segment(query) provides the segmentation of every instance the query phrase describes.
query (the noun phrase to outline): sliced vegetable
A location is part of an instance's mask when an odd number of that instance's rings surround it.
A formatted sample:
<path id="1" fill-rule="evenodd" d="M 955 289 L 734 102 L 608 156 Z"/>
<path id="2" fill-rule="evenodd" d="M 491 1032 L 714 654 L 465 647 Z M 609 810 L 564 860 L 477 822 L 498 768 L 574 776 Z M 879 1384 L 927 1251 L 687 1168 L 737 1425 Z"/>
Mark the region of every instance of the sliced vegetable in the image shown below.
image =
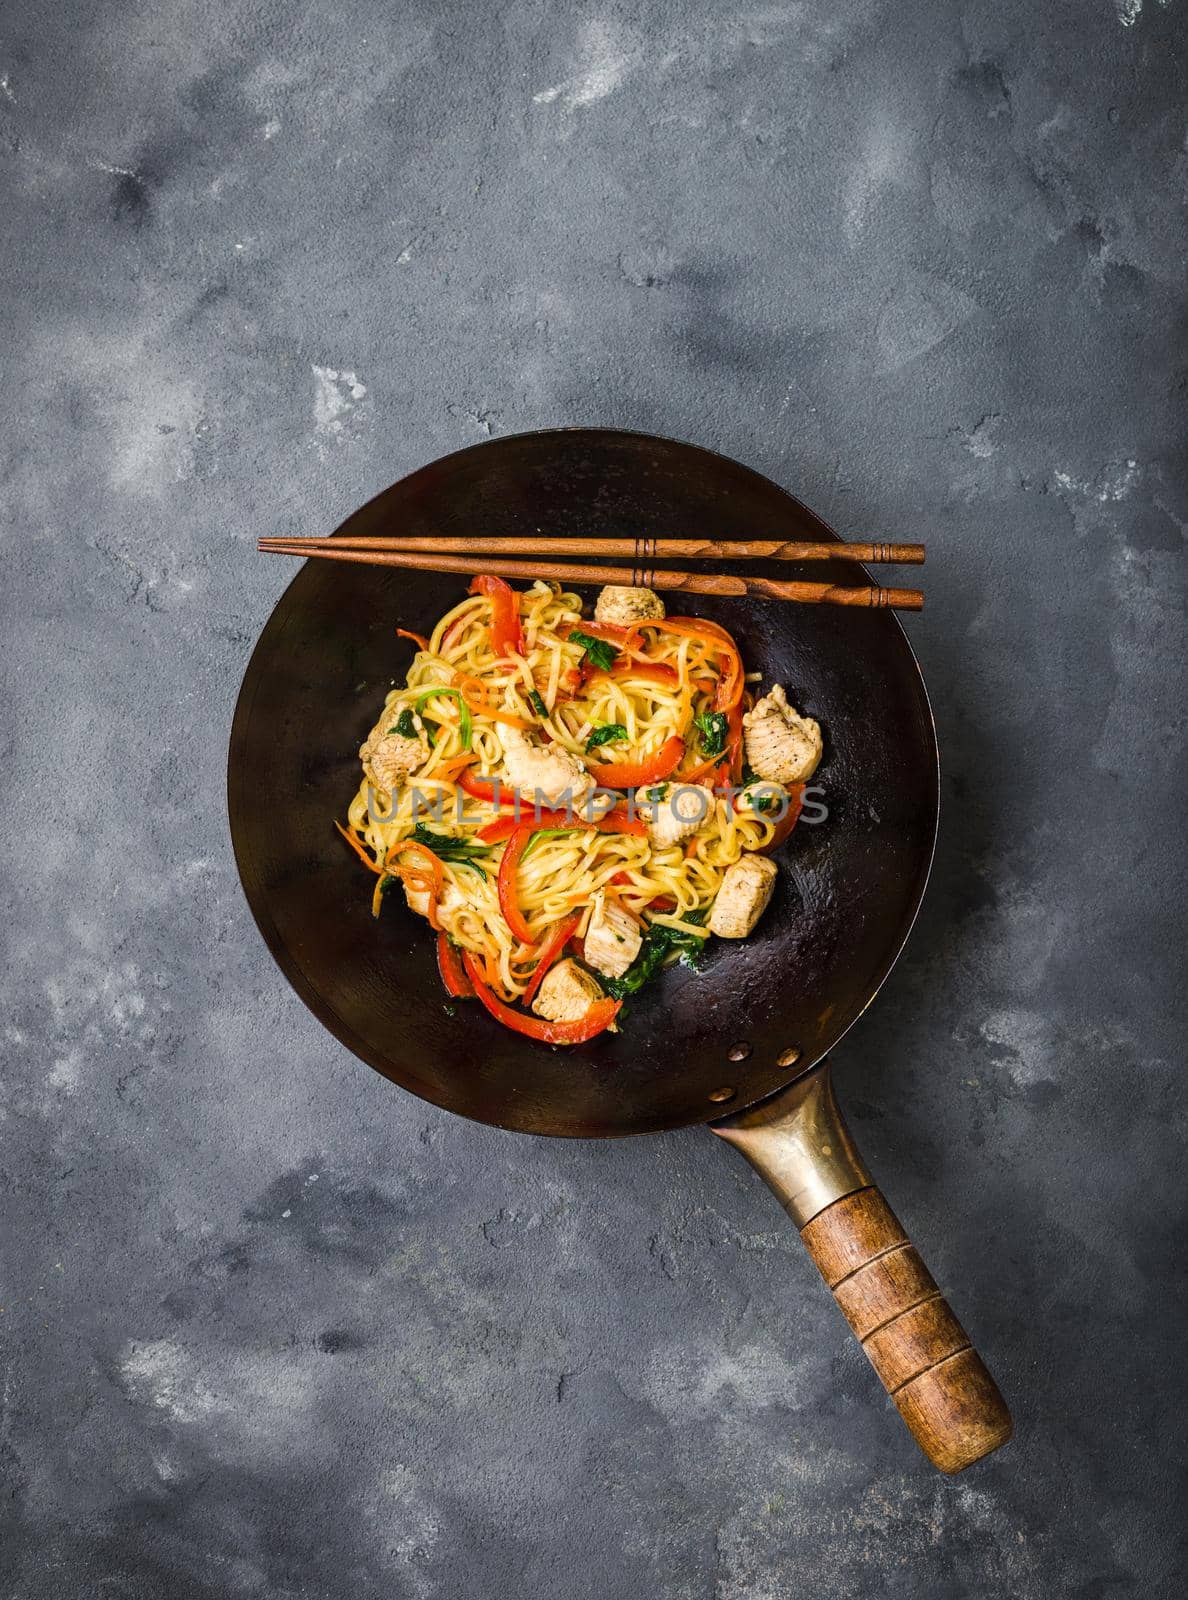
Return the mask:
<path id="1" fill-rule="evenodd" d="M 438 833 L 421 823 L 417 823 L 413 830 L 412 840 L 432 851 L 439 860 L 471 865 L 475 856 L 485 856 L 489 854 L 489 845 L 464 837 L 456 837 Z"/>
<path id="2" fill-rule="evenodd" d="M 604 764 L 590 769 L 597 783 L 608 788 L 634 788 L 669 777 L 676 769 L 685 754 L 685 741 L 678 735 L 672 735 L 657 751 L 634 762 Z"/>
<path id="3" fill-rule="evenodd" d="M 635 679 L 667 686 L 674 686 L 680 681 L 676 669 L 664 663 L 644 662 L 633 660 L 617 660 L 609 671 L 600 668 L 592 673 L 591 677 L 608 676 L 616 680 Z"/>
<path id="4" fill-rule="evenodd" d="M 736 701 L 726 712 L 728 729 L 727 733 L 726 750 L 729 766 L 729 776 L 736 781 L 742 773 L 743 747 L 742 709 L 740 701 Z"/>
<path id="5" fill-rule="evenodd" d="M 542 945 L 540 957 L 522 998 L 524 1006 L 529 1007 L 545 975 L 561 954 L 580 923 L 583 912 L 577 911 L 556 925 Z"/>
<path id="6" fill-rule="evenodd" d="M 399 713 L 393 727 L 387 730 L 389 734 L 396 734 L 408 738 L 417 738 L 419 732 L 413 719 L 412 709 L 406 708 Z"/>
<path id="7" fill-rule="evenodd" d="M 807 786 L 803 783 L 788 786 L 789 801 L 787 810 L 782 818 L 775 824 L 772 839 L 758 852 L 768 856 L 786 840 L 796 825 L 802 810 L 804 793 Z"/>
<path id="8" fill-rule="evenodd" d="M 617 653 L 614 644 L 573 627 L 568 634 L 569 641 L 583 646 L 583 659 L 598 669 L 609 672 L 614 665 Z"/>
<path id="9" fill-rule="evenodd" d="M 608 642 L 621 649 L 633 649 L 639 642 L 639 624 L 620 625 L 600 622 L 593 620 L 582 620 L 580 630 L 590 637 Z M 568 631 L 564 636 L 572 638 L 575 632 L 575 625 L 571 625 Z"/>
<path id="10" fill-rule="evenodd" d="M 439 971 L 448 994 L 454 997 L 473 997 L 475 991 L 463 964 L 461 952 L 451 941 L 447 933 L 440 930 L 437 939 L 437 958 Z"/>
<path id="11" fill-rule="evenodd" d="M 643 818 L 629 816 L 626 811 L 617 808 L 604 815 L 589 819 L 577 812 L 542 810 L 528 819 L 517 818 L 513 815 L 502 816 L 493 820 L 479 830 L 478 837 L 489 844 L 508 838 L 525 820 L 538 834 L 564 833 L 588 829 L 604 833 L 630 834 L 642 837 L 646 835 L 646 823 Z"/>
<path id="12" fill-rule="evenodd" d="M 475 762 L 476 758 L 474 754 L 465 754 L 445 760 L 431 772 L 423 775 L 426 780 L 456 781 L 461 773 Z"/>
<path id="13" fill-rule="evenodd" d="M 396 632 L 398 636 L 406 638 L 416 643 L 420 649 L 428 652 L 430 648 L 428 639 L 424 636 L 415 632 L 401 628 L 397 628 Z"/>
<path id="14" fill-rule="evenodd" d="M 612 723 L 598 726 L 594 728 L 587 740 L 585 749 L 589 752 L 608 743 L 625 741 L 627 737 L 627 729 L 622 723 Z"/>
<path id="15" fill-rule="evenodd" d="M 381 874 L 383 870 L 382 866 L 377 863 L 350 831 L 335 820 L 335 827 L 359 858 L 373 873 Z"/>
<path id="16" fill-rule="evenodd" d="M 454 677 L 456 686 L 461 690 L 471 711 L 477 715 L 483 715 L 501 723 L 526 730 L 536 726 L 531 721 L 490 703 L 486 696 L 486 688 L 479 678 L 455 670 Z"/>
<path id="17" fill-rule="evenodd" d="M 709 620 L 683 617 L 670 617 L 665 619 L 649 620 L 639 626 L 655 629 L 698 640 L 725 658 L 727 670 L 719 682 L 715 695 L 715 709 L 727 710 L 740 699 L 745 679 L 741 657 L 733 638 L 727 631 Z"/>
<path id="18" fill-rule="evenodd" d="M 706 757 L 715 757 L 721 755 L 726 748 L 729 731 L 729 724 L 727 714 L 721 711 L 702 712 L 694 718 L 694 723 L 700 733 L 702 750 Z"/>
<path id="19" fill-rule="evenodd" d="M 498 875 L 498 894 L 501 911 L 511 933 L 524 944 L 534 944 L 534 936 L 522 912 L 517 896 L 516 875 L 520 860 L 534 830 L 533 824 L 519 824 L 508 838 L 500 864 Z"/>
<path id="20" fill-rule="evenodd" d="M 464 696 L 460 690 L 452 687 L 438 686 L 425 691 L 418 696 L 415 702 L 416 709 L 436 698 L 451 698 L 457 701 L 459 709 L 459 729 L 462 746 L 467 750 L 471 749 L 473 727 L 470 709 Z"/>
<path id="21" fill-rule="evenodd" d="M 548 710 L 545 701 L 539 692 L 534 689 L 528 693 L 527 698 L 529 705 L 541 719 L 548 717 Z"/>
<path id="22" fill-rule="evenodd" d="M 425 892 L 428 897 L 428 921 L 435 932 L 440 930 L 437 907 L 444 881 L 442 862 L 433 850 L 417 839 L 411 838 L 394 845 L 389 851 L 385 862 L 406 887 L 418 892 Z M 409 865 L 394 859 L 407 853 L 412 853 L 422 865 Z"/>
<path id="23" fill-rule="evenodd" d="M 609 995 L 619 999 L 635 993 L 657 974 L 671 955 L 678 953 L 689 962 L 703 951 L 706 939 L 664 924 L 655 923 L 650 926 L 635 960 L 621 978 L 599 978 Z M 695 911 L 686 915 L 682 920 L 694 924 L 704 922 L 706 911 Z"/>
<path id="24" fill-rule="evenodd" d="M 619 1011 L 621 1002 L 609 998 L 595 1001 L 582 1017 L 569 1022 L 551 1022 L 514 1009 L 498 998 L 484 982 L 477 962 L 469 951 L 463 951 L 463 962 L 478 999 L 494 1018 L 514 1031 L 543 1043 L 554 1044 L 576 1044 L 585 1042 L 603 1031 L 613 1022 Z"/>
<path id="25" fill-rule="evenodd" d="M 474 577 L 470 585 L 469 593 L 486 595 L 491 601 L 492 609 L 491 635 L 492 649 L 497 656 L 512 652 L 524 654 L 524 642 L 520 623 L 518 595 L 501 579 L 493 575 L 481 574 Z"/>
<path id="26" fill-rule="evenodd" d="M 533 832 L 525 847 L 521 859 L 521 863 L 529 856 L 539 843 L 549 838 L 564 836 L 577 830 L 572 827 L 539 829 Z"/>
<path id="27" fill-rule="evenodd" d="M 482 776 L 474 774 L 467 768 L 458 774 L 457 781 L 462 790 L 473 798 L 503 807 L 512 808 L 516 803 L 515 789 L 497 775 Z"/>

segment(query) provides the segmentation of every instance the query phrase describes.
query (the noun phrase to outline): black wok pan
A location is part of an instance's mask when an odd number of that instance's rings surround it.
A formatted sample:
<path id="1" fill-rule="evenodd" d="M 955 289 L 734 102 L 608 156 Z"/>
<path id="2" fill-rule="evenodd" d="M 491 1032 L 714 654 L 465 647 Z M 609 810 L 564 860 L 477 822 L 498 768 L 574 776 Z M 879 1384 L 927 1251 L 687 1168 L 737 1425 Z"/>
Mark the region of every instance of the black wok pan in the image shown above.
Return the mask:
<path id="1" fill-rule="evenodd" d="M 700 972 L 674 967 L 638 997 L 621 1029 L 577 1048 L 549 1049 L 503 1029 L 473 1004 L 446 1009 L 425 924 L 393 901 L 378 924 L 369 913 L 369 885 L 332 827 L 358 782 L 357 750 L 391 684 L 405 674 L 411 649 L 394 628 L 425 631 L 465 590 L 456 576 L 314 561 L 300 569 L 267 622 L 247 669 L 234 719 L 229 756 L 229 810 L 234 847 L 247 898 L 269 948 L 305 1003 L 344 1044 L 393 1082 L 446 1109 L 511 1130 L 580 1137 L 623 1135 L 704 1122 L 741 1149 L 778 1193 L 921 1446 L 943 1470 L 957 1470 L 1006 1441 L 1011 1423 L 998 1391 L 858 1158 L 835 1106 L 823 1059 L 877 993 L 911 929 L 929 874 L 938 817 L 938 761 L 933 722 L 918 663 L 891 612 L 709 599 L 697 608 L 732 631 L 748 666 L 785 685 L 797 705 L 822 722 L 827 749 L 817 776 L 827 820 L 798 827 L 781 853 L 776 899 L 746 943 L 714 942 Z M 801 504 L 752 470 L 700 448 L 644 435 L 578 428 L 513 436 L 454 453 L 394 484 L 347 519 L 338 533 L 540 535 L 639 534 L 829 540 L 837 535 Z M 812 573 L 836 585 L 870 582 L 863 568 L 837 561 Z"/>

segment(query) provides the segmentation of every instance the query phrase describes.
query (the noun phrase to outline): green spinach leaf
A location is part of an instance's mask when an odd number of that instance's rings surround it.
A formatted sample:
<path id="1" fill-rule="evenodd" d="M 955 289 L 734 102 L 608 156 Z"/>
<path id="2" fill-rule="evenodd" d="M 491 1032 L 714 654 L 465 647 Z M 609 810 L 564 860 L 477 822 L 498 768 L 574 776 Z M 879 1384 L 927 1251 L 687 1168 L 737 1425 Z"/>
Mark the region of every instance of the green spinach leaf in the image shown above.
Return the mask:
<path id="1" fill-rule="evenodd" d="M 622 724 L 614 723 L 602 725 L 593 729 L 586 743 L 586 751 L 589 752 L 610 742 L 626 741 L 627 737 L 627 728 Z"/>
<path id="2" fill-rule="evenodd" d="M 695 717 L 694 722 L 701 734 L 702 751 L 708 758 L 722 754 L 725 750 L 728 733 L 728 718 L 724 711 L 702 713 Z"/>
<path id="3" fill-rule="evenodd" d="M 617 653 L 613 645 L 606 641 L 598 639 L 579 630 L 573 628 L 568 636 L 571 641 L 583 646 L 584 658 L 590 661 L 594 666 L 607 671 L 611 670 Z"/>

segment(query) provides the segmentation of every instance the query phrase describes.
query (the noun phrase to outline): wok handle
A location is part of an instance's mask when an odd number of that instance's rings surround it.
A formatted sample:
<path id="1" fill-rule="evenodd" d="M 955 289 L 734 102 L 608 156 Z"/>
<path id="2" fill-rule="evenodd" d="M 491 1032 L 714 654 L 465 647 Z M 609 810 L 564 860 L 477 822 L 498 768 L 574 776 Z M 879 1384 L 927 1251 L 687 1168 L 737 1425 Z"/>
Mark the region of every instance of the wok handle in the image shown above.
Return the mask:
<path id="1" fill-rule="evenodd" d="M 1011 1416 L 995 1382 L 861 1160 L 835 1100 L 827 1064 L 823 1064 L 761 1104 L 710 1126 L 744 1155 L 775 1192 L 796 1224 L 813 1260 L 920 1448 L 936 1468 L 955 1474 L 1005 1444 L 1012 1434 Z"/>

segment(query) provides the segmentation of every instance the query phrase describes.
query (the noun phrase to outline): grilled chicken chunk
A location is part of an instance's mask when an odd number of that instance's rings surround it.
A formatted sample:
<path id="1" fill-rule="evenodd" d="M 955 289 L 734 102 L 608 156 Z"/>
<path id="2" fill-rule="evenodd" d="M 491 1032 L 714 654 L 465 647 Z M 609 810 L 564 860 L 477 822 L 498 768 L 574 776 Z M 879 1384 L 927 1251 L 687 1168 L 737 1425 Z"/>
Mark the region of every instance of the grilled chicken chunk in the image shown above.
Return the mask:
<path id="1" fill-rule="evenodd" d="M 646 786 L 637 790 L 634 798 L 638 813 L 645 819 L 650 842 L 657 848 L 681 843 L 690 838 L 711 814 L 715 803 L 712 790 L 700 785 L 663 783 Z"/>
<path id="2" fill-rule="evenodd" d="M 437 904 L 439 913 L 455 910 L 467 904 L 466 897 L 448 877 L 444 881 L 441 896 Z M 423 917 L 428 918 L 430 897 L 429 888 L 412 888 L 406 882 L 403 886 L 406 901 L 410 910 Z"/>
<path id="3" fill-rule="evenodd" d="M 533 1012 L 546 1020 L 556 1022 L 576 1021 L 584 1016 L 594 1002 L 604 998 L 602 989 L 594 978 L 570 957 L 551 968 L 544 978 L 532 1004 Z"/>
<path id="4" fill-rule="evenodd" d="M 783 784 L 806 781 L 815 770 L 824 751 L 820 726 L 814 719 L 802 716 L 788 701 L 783 687 L 777 684 L 743 718 L 747 762 L 758 776 Z"/>
<path id="5" fill-rule="evenodd" d="M 576 811 L 597 785 L 577 756 L 552 741 L 538 746 L 520 729 L 506 727 L 501 731 L 507 780 L 528 801 L 539 796 L 543 804 L 555 809 L 562 804 L 568 792 L 569 802 Z"/>
<path id="6" fill-rule="evenodd" d="M 609 585 L 602 588 L 596 603 L 594 617 L 596 622 L 623 627 L 639 622 L 664 619 L 666 614 L 664 604 L 659 595 L 647 588 Z"/>
<path id="7" fill-rule="evenodd" d="M 777 874 L 777 866 L 769 858 L 747 853 L 726 870 L 708 922 L 709 931 L 719 937 L 737 939 L 746 938 L 753 929 L 771 899 Z"/>
<path id="8" fill-rule="evenodd" d="M 760 780 L 751 783 L 741 790 L 736 800 L 736 810 L 743 816 L 765 817 L 773 821 L 784 814 L 791 799 L 783 785 L 769 780 Z"/>
<path id="9" fill-rule="evenodd" d="M 374 786 L 390 795 L 404 786 L 415 771 L 423 764 L 429 753 L 428 739 L 420 717 L 414 715 L 412 721 L 417 733 L 410 737 L 393 731 L 400 712 L 386 707 L 359 752 L 365 775 Z"/>
<path id="10" fill-rule="evenodd" d="M 621 977 L 635 960 L 642 943 L 642 930 L 636 918 L 614 901 L 608 901 L 604 890 L 598 890 L 591 898 L 591 911 L 584 942 L 584 954 L 586 963 L 609 978 Z"/>

